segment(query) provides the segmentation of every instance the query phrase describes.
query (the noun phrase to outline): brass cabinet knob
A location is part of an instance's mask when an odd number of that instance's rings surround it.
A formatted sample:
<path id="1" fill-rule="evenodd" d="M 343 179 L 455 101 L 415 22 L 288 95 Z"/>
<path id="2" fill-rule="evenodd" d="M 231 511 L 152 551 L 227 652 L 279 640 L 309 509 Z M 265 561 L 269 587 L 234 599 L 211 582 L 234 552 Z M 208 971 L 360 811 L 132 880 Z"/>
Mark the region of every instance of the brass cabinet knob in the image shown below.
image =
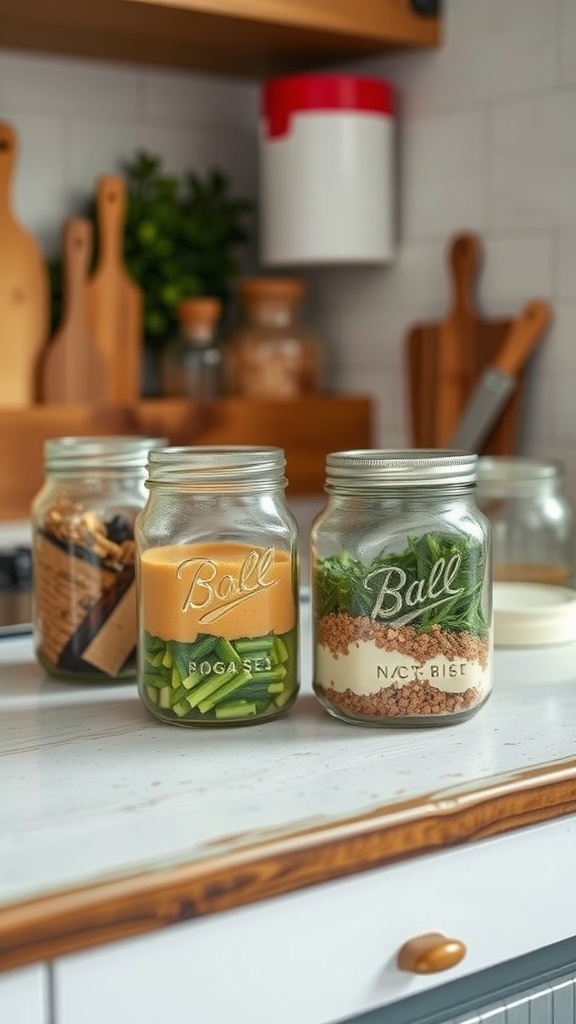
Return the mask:
<path id="1" fill-rule="evenodd" d="M 440 933 L 433 932 L 417 936 L 407 941 L 400 949 L 397 959 L 397 965 L 399 969 L 413 973 L 426 974 L 444 971 L 458 964 L 465 957 L 467 950 L 465 944 L 457 939 L 449 938 Z"/>

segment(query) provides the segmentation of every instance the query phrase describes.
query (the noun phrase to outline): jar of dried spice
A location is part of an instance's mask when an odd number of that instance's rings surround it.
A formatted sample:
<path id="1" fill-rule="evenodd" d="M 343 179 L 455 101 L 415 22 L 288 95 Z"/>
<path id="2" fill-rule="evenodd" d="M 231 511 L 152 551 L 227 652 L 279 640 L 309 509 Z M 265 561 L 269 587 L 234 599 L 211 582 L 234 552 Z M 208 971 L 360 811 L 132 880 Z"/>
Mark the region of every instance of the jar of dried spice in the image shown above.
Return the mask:
<path id="1" fill-rule="evenodd" d="M 243 322 L 230 334 L 224 346 L 224 369 L 226 389 L 230 394 L 256 399 L 297 399 L 320 391 L 323 364 L 322 347 L 318 337 L 301 319 L 301 308 L 307 285 L 301 278 L 245 278 L 239 283 L 238 291 L 244 314 Z"/>
<path id="2" fill-rule="evenodd" d="M 324 707 L 334 716 L 353 723 L 378 726 L 429 726 L 449 724 L 467 719 L 482 707 L 492 688 L 491 555 L 489 522 L 475 505 L 476 455 L 458 451 L 366 450 L 333 453 L 327 456 L 326 475 L 327 505 L 312 525 L 311 544 L 314 692 Z"/>
<path id="3" fill-rule="evenodd" d="M 299 686 L 297 524 L 285 500 L 285 455 L 281 448 L 244 446 L 163 448 L 150 453 L 148 483 L 150 499 L 136 522 L 137 568 L 139 583 L 139 694 L 146 708 L 163 722 L 184 726 L 226 726 L 268 721 L 287 711 L 295 701 Z"/>
<path id="4" fill-rule="evenodd" d="M 150 448 L 167 444 L 165 438 L 156 437 L 108 436 L 104 437 L 61 437 L 44 442 L 45 481 L 32 506 L 33 614 L 35 653 L 43 668 L 53 676 L 74 681 L 112 681 L 136 675 L 137 618 L 136 614 L 134 520 L 147 499 L 145 466 Z"/>

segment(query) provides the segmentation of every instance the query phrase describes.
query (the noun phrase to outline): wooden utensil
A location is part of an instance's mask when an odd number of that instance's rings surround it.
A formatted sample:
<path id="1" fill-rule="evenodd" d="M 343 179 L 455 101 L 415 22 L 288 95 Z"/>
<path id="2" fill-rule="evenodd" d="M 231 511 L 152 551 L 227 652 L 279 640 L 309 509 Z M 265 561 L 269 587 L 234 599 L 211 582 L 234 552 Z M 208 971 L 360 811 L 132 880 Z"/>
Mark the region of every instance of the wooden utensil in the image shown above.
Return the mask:
<path id="1" fill-rule="evenodd" d="M 47 270 L 38 246 L 33 238 L 20 224 L 11 211 L 10 202 L 11 181 L 17 152 L 17 135 L 9 124 L 0 122 L 0 408 L 26 407 L 33 404 L 37 397 L 39 356 L 46 343 L 49 331 L 49 291 Z"/>
<path id="2" fill-rule="evenodd" d="M 141 385 L 142 311 L 142 294 L 140 289 L 127 273 L 123 263 L 123 233 L 126 205 L 126 187 L 122 176 L 104 175 L 97 182 L 97 212 L 99 247 L 97 267 L 89 282 L 87 293 L 88 323 L 104 361 L 106 374 L 106 397 L 112 405 L 133 404 L 140 396 Z"/>
<path id="3" fill-rule="evenodd" d="M 84 218 L 71 218 L 65 222 L 63 234 L 63 277 L 64 301 L 61 325 L 46 349 L 42 369 L 42 396 L 45 402 L 78 402 L 103 403 L 107 400 L 105 367 L 103 359 L 88 328 L 86 302 L 86 283 L 92 248 L 92 224 Z"/>
<path id="4" fill-rule="evenodd" d="M 517 374 L 524 365 L 549 324 L 551 313 L 549 305 L 545 301 L 533 300 L 527 304 L 512 324 L 495 356 L 478 380 L 455 431 L 449 442 L 449 447 L 466 449 L 476 451 L 500 414 L 516 385 Z"/>
<path id="5" fill-rule="evenodd" d="M 488 319 L 481 317 L 476 308 L 475 286 L 482 259 L 482 247 L 478 235 L 467 232 L 454 236 L 449 243 L 448 257 L 453 283 L 454 298 L 452 309 L 444 321 L 419 324 L 411 328 L 406 339 L 406 362 L 408 377 L 408 399 L 411 415 L 411 441 L 415 447 L 428 448 L 441 447 L 449 442 L 462 412 L 483 369 L 490 363 L 512 323 L 512 319 Z M 524 380 L 524 369 L 518 375 L 518 385 L 497 422 L 485 438 L 481 448 L 482 454 L 504 455 L 515 453 Z"/>

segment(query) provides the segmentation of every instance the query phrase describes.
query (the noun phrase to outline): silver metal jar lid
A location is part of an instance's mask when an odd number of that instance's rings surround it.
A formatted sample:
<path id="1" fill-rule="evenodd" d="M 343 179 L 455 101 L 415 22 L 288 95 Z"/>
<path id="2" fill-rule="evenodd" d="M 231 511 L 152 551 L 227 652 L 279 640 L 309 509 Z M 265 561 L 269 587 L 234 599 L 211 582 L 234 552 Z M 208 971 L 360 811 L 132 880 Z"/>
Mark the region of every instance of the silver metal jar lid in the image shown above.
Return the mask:
<path id="1" fill-rule="evenodd" d="M 207 446 L 180 446 L 159 448 L 151 451 L 148 463 L 149 484 L 159 484 L 190 485 L 207 489 L 224 485 L 258 487 L 285 486 L 285 454 L 283 448 L 243 445 L 226 446 L 211 445 Z"/>
<path id="2" fill-rule="evenodd" d="M 460 450 L 390 449 L 367 449 L 330 453 L 326 460 L 326 485 L 328 489 L 345 487 L 377 489 L 383 487 L 387 488 L 440 487 L 448 485 L 473 486 L 476 480 L 477 455 Z"/>
<path id="3" fill-rule="evenodd" d="M 67 436 L 46 440 L 44 444 L 44 460 L 46 468 L 50 471 L 79 471 L 83 469 L 104 469 L 145 468 L 150 449 L 166 445 L 167 441 L 166 437 L 149 437 L 127 435 L 109 436 Z"/>

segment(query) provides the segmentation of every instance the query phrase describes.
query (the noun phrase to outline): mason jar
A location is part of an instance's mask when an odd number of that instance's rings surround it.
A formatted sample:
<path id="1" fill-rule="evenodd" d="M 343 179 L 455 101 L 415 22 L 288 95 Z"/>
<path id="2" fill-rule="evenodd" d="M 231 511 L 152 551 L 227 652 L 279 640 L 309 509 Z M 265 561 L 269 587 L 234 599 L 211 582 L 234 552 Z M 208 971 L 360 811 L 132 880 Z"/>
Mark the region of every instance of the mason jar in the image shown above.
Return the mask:
<path id="1" fill-rule="evenodd" d="M 575 565 L 574 550 L 575 534 L 574 513 L 565 493 L 565 466 L 560 460 L 547 458 L 482 456 L 478 461 L 477 474 L 477 504 L 491 522 L 493 551 L 493 580 L 500 582 L 526 582 L 567 586 L 573 586 Z"/>
<path id="2" fill-rule="evenodd" d="M 246 446 L 212 446 L 204 447 L 169 447 L 150 452 L 147 486 L 151 495 L 136 524 L 137 570 L 139 597 L 139 694 L 146 708 L 162 722 L 184 726 L 223 726 L 256 723 L 274 719 L 292 707 L 299 689 L 297 524 L 285 500 L 285 457 L 282 448 Z"/>
<path id="3" fill-rule="evenodd" d="M 166 445 L 166 438 L 123 436 L 87 437 L 68 436 L 47 440 L 44 445 L 44 484 L 32 503 L 32 611 L 35 654 L 42 667 L 52 676 L 73 681 L 102 682 L 135 677 L 137 632 L 134 527 L 135 517 L 148 498 L 145 486 L 148 451 L 156 445 Z"/>
<path id="4" fill-rule="evenodd" d="M 313 690 L 328 713 L 347 722 L 376 726 L 437 726 L 463 721 L 479 711 L 492 689 L 491 555 L 489 523 L 475 504 L 476 455 L 458 451 L 392 450 L 366 450 L 329 453 L 326 463 L 327 504 L 312 524 L 311 545 L 313 648 Z"/>

